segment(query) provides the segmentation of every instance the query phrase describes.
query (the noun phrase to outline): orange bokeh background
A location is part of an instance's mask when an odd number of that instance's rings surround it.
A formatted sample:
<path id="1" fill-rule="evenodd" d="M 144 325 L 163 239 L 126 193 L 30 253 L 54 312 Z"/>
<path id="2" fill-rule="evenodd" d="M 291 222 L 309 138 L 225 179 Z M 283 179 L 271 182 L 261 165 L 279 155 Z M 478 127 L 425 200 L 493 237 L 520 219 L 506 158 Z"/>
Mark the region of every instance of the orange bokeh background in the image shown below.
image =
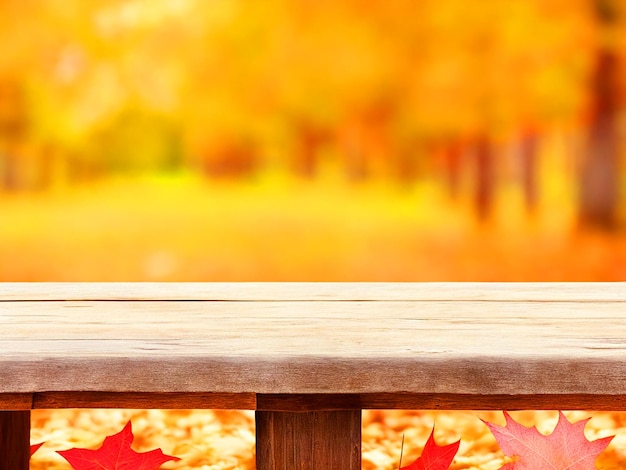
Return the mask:
<path id="1" fill-rule="evenodd" d="M 0 281 L 626 281 L 626 67 L 626 1 L 609 0 L 0 0 Z M 186 459 L 178 468 L 254 469 L 253 417 L 247 412 L 202 412 L 38 410 L 33 412 L 33 440 L 49 442 L 33 457 L 32 468 L 65 468 L 53 450 L 77 445 L 93 448 L 132 417 L 141 450 L 157 447 Z M 497 469 L 503 456 L 475 413 L 371 412 L 364 414 L 364 469 L 397 469 L 401 435 L 407 433 L 407 458 L 414 458 L 436 421 L 438 442 L 464 441 L 454 469 Z M 623 414 L 595 414 L 589 437 L 619 433 L 601 462 L 604 470 L 624 468 Z M 520 413 L 527 425 L 550 423 L 556 414 Z"/>
<path id="2" fill-rule="evenodd" d="M 406 0 L 376 1 L 215 0 L 3 1 L 0 7 L 0 281 L 284 280 L 385 281 L 625 280 L 626 276 L 623 95 L 626 84 L 621 63 L 626 50 L 623 4 L 609 0 L 424 1 L 417 5 Z"/>

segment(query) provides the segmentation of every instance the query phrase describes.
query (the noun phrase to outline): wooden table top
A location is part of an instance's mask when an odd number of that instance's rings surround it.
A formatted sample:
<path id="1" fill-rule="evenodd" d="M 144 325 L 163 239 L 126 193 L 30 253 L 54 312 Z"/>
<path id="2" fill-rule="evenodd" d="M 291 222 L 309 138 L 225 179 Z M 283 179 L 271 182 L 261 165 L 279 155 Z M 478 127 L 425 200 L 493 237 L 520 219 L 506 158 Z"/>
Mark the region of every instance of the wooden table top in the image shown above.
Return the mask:
<path id="1" fill-rule="evenodd" d="M 626 395 L 626 283 L 0 283 L 0 394 L 31 394 L 41 392 L 140 392 L 144 393 L 201 392 L 247 394 L 363 394 L 576 395 Z"/>

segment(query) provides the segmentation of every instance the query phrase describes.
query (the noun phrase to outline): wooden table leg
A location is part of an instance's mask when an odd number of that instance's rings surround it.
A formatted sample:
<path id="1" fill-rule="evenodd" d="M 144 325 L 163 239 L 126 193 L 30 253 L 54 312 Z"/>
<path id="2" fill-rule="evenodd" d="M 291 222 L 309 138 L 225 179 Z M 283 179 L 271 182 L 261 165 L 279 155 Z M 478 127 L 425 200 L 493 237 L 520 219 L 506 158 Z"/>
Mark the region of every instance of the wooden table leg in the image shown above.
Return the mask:
<path id="1" fill-rule="evenodd" d="M 256 411 L 256 453 L 257 470 L 361 470 L 361 411 L 357 410 L 343 411 L 285 412 L 273 411 Z"/>
<path id="2" fill-rule="evenodd" d="M 0 411 L 0 470 L 28 470 L 29 466 L 30 448 L 30 411 Z"/>

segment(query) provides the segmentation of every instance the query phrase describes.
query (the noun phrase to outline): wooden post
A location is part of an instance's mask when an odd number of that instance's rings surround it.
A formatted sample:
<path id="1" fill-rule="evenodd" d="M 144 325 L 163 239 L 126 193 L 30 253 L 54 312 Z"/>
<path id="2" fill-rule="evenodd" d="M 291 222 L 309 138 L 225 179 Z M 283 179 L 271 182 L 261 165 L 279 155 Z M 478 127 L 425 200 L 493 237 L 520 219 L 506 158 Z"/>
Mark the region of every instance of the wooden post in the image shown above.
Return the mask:
<path id="1" fill-rule="evenodd" d="M 275 411 L 256 411 L 257 470 L 361 470 L 361 411 L 357 410 L 343 411 L 283 412 Z"/>
<path id="2" fill-rule="evenodd" d="M 29 466 L 30 448 L 30 411 L 0 411 L 0 470 L 28 470 Z"/>

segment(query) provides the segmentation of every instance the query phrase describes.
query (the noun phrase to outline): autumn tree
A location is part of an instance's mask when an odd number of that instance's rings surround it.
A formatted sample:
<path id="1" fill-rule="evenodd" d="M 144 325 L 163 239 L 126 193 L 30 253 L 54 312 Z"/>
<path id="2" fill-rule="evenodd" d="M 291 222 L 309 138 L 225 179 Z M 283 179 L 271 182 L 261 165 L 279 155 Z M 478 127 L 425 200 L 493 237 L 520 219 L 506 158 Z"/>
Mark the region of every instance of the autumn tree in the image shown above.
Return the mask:
<path id="1" fill-rule="evenodd" d="M 620 0 L 423 0 L 417 5 L 409 0 L 287 0 L 202 2 L 157 0 L 66 1 L 62 10 L 54 0 L 17 2 L 0 2 L 0 22 L 4 40 L 0 49 L 0 111 L 0 170 L 5 188 L 12 187 L 36 166 L 49 182 L 64 173 L 78 179 L 122 168 L 153 170 L 185 165 L 211 176 L 242 178 L 262 167 L 280 168 L 313 179 L 326 158 L 351 181 L 381 176 L 411 185 L 420 174 L 433 178 L 433 171 L 443 171 L 451 194 L 473 200 L 477 216 L 489 220 L 497 197 L 502 160 L 497 150 L 506 143 L 516 146 L 520 171 L 516 177 L 530 213 L 541 201 L 541 141 L 549 132 L 577 131 L 588 124 L 590 137 L 580 182 L 580 213 L 583 223 L 609 227 L 616 224 L 619 165 L 615 125 L 619 111 L 620 50 L 625 48 L 617 36 L 625 17 Z M 591 95 L 593 113 L 583 122 L 584 98 Z M 471 194 L 464 194 L 459 181 L 472 181 Z M 594 52 L 593 25 L 600 35 Z"/>
<path id="2" fill-rule="evenodd" d="M 580 185 L 580 219 L 583 224 L 608 229 L 616 228 L 620 177 L 617 128 L 617 118 L 621 108 L 620 59 L 615 43 L 616 33 L 620 25 L 620 16 L 623 12 L 614 0 L 593 0 L 593 12 L 599 35 L 596 58 L 591 81 L 591 111 L 587 149 L 584 157 Z"/>

